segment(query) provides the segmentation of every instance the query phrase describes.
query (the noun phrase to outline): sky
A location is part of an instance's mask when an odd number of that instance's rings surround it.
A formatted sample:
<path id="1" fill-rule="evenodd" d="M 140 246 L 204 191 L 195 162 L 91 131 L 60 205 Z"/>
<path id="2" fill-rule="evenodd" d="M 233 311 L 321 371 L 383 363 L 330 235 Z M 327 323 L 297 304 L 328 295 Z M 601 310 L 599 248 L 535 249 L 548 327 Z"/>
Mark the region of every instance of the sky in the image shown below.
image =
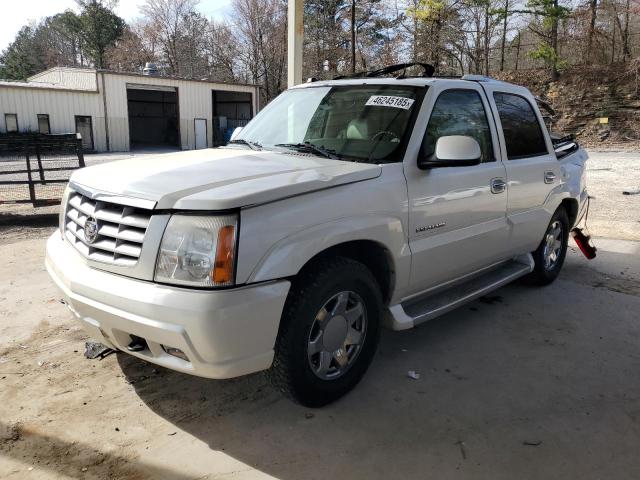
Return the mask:
<path id="1" fill-rule="evenodd" d="M 31 21 L 36 20 L 62 12 L 67 9 L 78 10 L 74 0 L 0 0 L 0 51 L 4 50 L 13 40 L 20 28 Z M 197 8 L 206 17 L 222 18 L 229 12 L 231 0 L 201 0 Z M 145 0 L 120 0 L 115 12 L 128 22 L 139 16 L 139 7 Z"/>

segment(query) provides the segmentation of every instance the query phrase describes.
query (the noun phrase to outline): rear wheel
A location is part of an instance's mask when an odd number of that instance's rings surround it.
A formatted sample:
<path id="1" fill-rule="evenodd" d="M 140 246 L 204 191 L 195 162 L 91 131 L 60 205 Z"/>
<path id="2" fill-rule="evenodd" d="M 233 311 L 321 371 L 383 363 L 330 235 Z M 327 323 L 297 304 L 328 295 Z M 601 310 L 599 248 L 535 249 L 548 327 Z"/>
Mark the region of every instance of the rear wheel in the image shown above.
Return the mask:
<path id="1" fill-rule="evenodd" d="M 363 264 L 343 257 L 322 260 L 304 271 L 294 282 L 286 303 L 276 344 L 274 362 L 269 374 L 275 387 L 289 397 L 306 406 L 319 407 L 340 398 L 355 386 L 363 376 L 372 360 L 378 343 L 382 305 L 382 299 L 379 286 L 371 273 Z"/>
<path id="2" fill-rule="evenodd" d="M 526 278 L 532 283 L 538 285 L 546 285 L 551 283 L 556 279 L 559 274 L 564 262 L 566 254 L 569 234 L 569 221 L 565 208 L 559 207 L 552 217 L 544 236 L 538 248 L 532 253 L 535 263 L 534 271 Z"/>

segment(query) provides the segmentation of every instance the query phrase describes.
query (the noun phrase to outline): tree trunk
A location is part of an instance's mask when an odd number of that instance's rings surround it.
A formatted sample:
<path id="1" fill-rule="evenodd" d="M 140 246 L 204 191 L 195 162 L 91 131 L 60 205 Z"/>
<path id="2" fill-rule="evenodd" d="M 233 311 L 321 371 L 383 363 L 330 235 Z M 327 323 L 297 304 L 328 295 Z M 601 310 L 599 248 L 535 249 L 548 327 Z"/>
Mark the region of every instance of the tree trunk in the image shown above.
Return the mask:
<path id="1" fill-rule="evenodd" d="M 559 21 L 558 17 L 555 15 L 551 17 L 552 21 L 551 34 L 551 45 L 553 52 L 552 64 L 552 68 L 551 75 L 552 81 L 557 81 L 559 77 L 559 74 L 557 66 L 558 62 L 558 25 Z M 559 0 L 554 0 L 553 4 L 556 11 L 557 11 L 559 4 Z"/>
<path id="2" fill-rule="evenodd" d="M 484 41 L 484 45 L 485 75 L 489 77 L 489 54 L 490 50 L 489 39 L 489 1 L 487 0 L 485 11 L 485 22 Z"/>
<path id="3" fill-rule="evenodd" d="M 517 42 L 516 52 L 515 67 L 514 69 L 517 71 L 518 69 L 519 58 L 521 42 L 521 38 L 520 31 L 518 31 Z"/>
<path id="4" fill-rule="evenodd" d="M 613 22 L 612 44 L 612 51 L 610 63 L 613 64 L 615 60 L 616 37 L 616 22 Z M 614 16 L 615 16 L 618 21 L 619 19 L 617 13 L 617 12 L 614 7 Z"/>
<path id="5" fill-rule="evenodd" d="M 413 34 L 413 62 L 418 62 L 418 24 L 416 12 L 414 9 L 413 19 L 413 25 L 414 29 Z M 418 0 L 414 0 L 414 7 L 417 11 Z"/>
<path id="6" fill-rule="evenodd" d="M 481 43 L 482 37 L 481 26 L 481 19 L 477 17 L 476 22 L 476 28 L 475 57 L 474 61 L 475 67 L 475 71 L 472 73 L 478 74 L 482 74 L 482 66 Z"/>
<path id="7" fill-rule="evenodd" d="M 590 23 L 588 33 L 587 44 L 584 59 L 586 63 L 589 63 L 591 59 L 591 51 L 593 43 L 593 39 L 595 32 L 595 26 L 597 14 L 597 4 L 598 0 L 590 0 L 590 12 L 591 14 L 590 19 Z"/>
<path id="8" fill-rule="evenodd" d="M 506 42 L 507 24 L 508 16 L 509 0 L 505 0 L 505 7 L 503 23 L 502 41 L 501 48 L 501 52 L 500 71 L 504 71 L 505 55 L 505 46 Z"/>
<path id="9" fill-rule="evenodd" d="M 630 59 L 631 55 L 629 44 L 629 24 L 630 4 L 630 0 L 626 0 L 625 11 L 625 24 L 622 37 L 623 39 L 623 61 L 627 63 Z"/>
<path id="10" fill-rule="evenodd" d="M 351 69 L 352 73 L 356 73 L 356 0 L 352 0 L 351 11 Z"/>

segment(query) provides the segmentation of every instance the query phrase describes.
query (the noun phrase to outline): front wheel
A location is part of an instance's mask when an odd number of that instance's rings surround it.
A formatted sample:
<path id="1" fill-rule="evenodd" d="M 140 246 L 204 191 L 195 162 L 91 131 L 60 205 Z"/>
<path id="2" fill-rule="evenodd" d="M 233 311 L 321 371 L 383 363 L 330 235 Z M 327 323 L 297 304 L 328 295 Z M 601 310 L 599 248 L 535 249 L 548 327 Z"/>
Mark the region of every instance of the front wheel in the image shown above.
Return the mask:
<path id="1" fill-rule="evenodd" d="M 536 285 L 547 285 L 553 282 L 559 274 L 564 262 L 567 250 L 569 231 L 569 222 L 567 214 L 564 208 L 560 207 L 556 211 L 552 217 L 544 236 L 538 248 L 532 253 L 535 264 L 533 272 L 527 277 L 530 282 Z"/>
<path id="2" fill-rule="evenodd" d="M 362 263 L 343 257 L 322 260 L 304 271 L 294 282 L 286 303 L 276 344 L 274 362 L 269 374 L 275 387 L 289 397 L 306 406 L 319 407 L 340 398 L 355 386 L 365 373 L 377 348 L 382 308 L 382 299 L 379 286 L 370 271 Z"/>

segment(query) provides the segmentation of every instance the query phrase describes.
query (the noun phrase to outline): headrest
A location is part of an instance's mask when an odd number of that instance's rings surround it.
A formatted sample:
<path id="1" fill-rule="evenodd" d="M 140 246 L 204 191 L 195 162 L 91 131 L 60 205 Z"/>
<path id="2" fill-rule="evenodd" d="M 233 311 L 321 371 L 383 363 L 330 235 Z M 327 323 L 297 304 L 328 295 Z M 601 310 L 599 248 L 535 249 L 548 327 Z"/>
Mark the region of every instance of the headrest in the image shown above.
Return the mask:
<path id="1" fill-rule="evenodd" d="M 368 124 L 366 120 L 357 119 L 352 121 L 348 124 L 346 135 L 347 139 L 354 139 L 363 140 L 368 139 Z"/>

